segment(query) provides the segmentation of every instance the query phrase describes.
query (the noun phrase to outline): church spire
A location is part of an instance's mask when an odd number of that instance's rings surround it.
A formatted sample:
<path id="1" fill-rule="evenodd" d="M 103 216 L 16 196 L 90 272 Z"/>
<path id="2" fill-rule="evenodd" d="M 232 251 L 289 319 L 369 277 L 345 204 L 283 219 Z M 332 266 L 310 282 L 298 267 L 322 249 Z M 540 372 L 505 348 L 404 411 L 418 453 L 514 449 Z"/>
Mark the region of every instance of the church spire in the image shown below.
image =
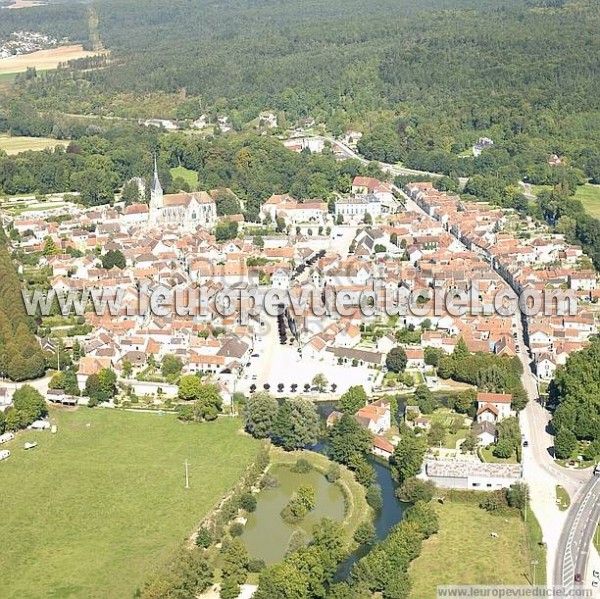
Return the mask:
<path id="1" fill-rule="evenodd" d="M 155 223 L 157 221 L 159 212 L 163 207 L 163 190 L 159 179 L 156 153 L 154 156 L 154 172 L 152 184 L 150 191 L 150 219 L 151 223 Z"/>
<path id="2" fill-rule="evenodd" d="M 154 153 L 154 172 L 152 185 L 151 189 L 153 193 L 162 195 L 163 191 L 160 182 L 158 172 L 157 161 L 157 157 Z"/>

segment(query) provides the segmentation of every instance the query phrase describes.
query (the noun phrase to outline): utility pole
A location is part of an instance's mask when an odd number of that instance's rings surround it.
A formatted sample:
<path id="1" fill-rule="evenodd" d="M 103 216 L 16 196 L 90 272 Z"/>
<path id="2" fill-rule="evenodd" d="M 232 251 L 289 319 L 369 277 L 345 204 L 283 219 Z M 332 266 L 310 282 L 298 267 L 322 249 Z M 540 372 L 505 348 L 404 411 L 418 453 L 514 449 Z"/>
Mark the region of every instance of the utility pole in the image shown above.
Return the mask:
<path id="1" fill-rule="evenodd" d="M 184 463 L 185 473 L 185 489 L 189 489 L 189 464 L 187 460 L 186 459 Z"/>
<path id="2" fill-rule="evenodd" d="M 532 560 L 531 563 L 533 570 L 532 586 L 536 586 L 536 567 L 539 563 L 539 561 L 537 560 Z"/>

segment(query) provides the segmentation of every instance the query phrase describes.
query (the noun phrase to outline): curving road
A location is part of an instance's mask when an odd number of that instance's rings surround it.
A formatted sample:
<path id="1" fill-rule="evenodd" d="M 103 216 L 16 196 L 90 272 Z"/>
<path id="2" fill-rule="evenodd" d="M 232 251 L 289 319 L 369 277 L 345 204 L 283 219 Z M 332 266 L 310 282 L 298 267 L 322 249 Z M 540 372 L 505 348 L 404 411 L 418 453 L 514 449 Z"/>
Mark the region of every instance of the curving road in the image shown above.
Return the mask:
<path id="1" fill-rule="evenodd" d="M 563 586 L 570 590 L 579 584 L 589 587 L 589 579 L 586 575 L 591 546 L 600 515 L 600 476 L 592 476 L 583 488 L 576 501 L 572 504 L 560 538 L 554 573 L 554 586 Z M 574 580 L 577 575 L 578 581 Z"/>

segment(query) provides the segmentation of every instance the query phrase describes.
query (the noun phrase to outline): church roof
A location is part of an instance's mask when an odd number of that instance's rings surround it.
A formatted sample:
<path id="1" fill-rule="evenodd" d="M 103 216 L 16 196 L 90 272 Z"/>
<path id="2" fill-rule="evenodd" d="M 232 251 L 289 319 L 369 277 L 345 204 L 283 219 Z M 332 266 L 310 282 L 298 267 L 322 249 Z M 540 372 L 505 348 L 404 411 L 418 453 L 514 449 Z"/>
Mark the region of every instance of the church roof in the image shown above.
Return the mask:
<path id="1" fill-rule="evenodd" d="M 214 201 L 207 192 L 203 191 L 192 193 L 182 192 L 175 194 L 166 194 L 163 199 L 163 204 L 165 207 L 188 206 L 193 198 L 200 204 L 205 204 L 214 203 Z"/>

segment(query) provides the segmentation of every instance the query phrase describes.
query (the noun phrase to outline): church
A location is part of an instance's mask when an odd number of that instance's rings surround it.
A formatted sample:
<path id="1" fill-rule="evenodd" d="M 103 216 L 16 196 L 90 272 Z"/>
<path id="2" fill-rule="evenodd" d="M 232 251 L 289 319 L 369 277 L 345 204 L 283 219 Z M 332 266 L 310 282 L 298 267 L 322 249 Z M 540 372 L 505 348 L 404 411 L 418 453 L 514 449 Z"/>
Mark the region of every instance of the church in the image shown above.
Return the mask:
<path id="1" fill-rule="evenodd" d="M 187 232 L 195 232 L 199 226 L 210 230 L 216 225 L 217 219 L 216 201 L 205 191 L 192 193 L 182 192 L 175 194 L 164 194 L 158 175 L 157 165 L 155 160 L 153 180 L 151 190 L 148 224 L 150 228 L 176 227 Z"/>

